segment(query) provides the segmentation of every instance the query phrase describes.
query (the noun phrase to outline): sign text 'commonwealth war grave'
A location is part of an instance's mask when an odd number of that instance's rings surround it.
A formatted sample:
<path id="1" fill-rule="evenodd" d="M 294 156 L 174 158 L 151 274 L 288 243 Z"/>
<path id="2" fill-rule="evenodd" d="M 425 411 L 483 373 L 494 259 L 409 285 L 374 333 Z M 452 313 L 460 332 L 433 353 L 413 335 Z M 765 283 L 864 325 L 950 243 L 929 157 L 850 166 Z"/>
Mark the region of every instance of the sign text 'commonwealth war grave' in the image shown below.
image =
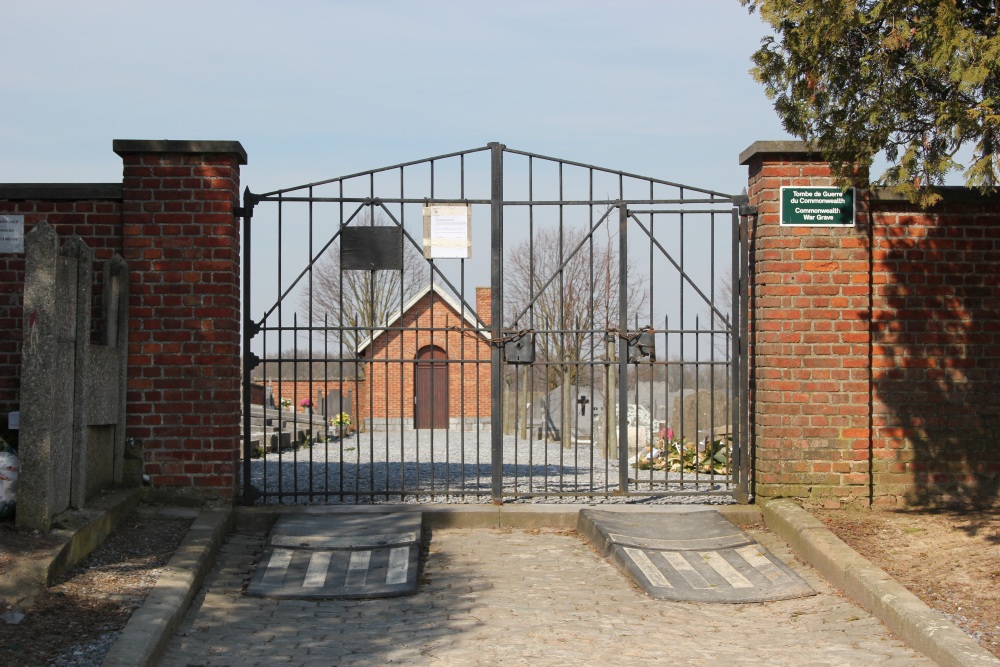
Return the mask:
<path id="1" fill-rule="evenodd" d="M 855 188 L 849 188 L 845 191 L 837 187 L 817 186 L 783 186 L 781 192 L 780 225 L 785 226 L 841 226 L 850 227 L 855 225 Z"/>

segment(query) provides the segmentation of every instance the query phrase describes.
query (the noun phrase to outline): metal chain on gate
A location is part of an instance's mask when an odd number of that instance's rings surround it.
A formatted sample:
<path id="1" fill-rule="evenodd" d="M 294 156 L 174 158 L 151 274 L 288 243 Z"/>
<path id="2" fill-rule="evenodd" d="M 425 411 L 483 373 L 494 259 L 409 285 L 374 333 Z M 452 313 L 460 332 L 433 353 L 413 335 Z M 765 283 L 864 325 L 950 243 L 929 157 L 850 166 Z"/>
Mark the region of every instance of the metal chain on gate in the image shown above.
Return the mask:
<path id="1" fill-rule="evenodd" d="M 507 343 L 516 340 L 524 335 L 536 333 L 536 329 L 528 329 L 509 332 L 505 335 L 485 341 L 491 346 L 496 347 L 502 347 Z M 453 331 L 477 341 L 481 340 L 481 330 L 465 328 L 457 326 L 446 327 L 446 331 Z"/>
<path id="2" fill-rule="evenodd" d="M 644 334 L 654 334 L 657 332 L 651 325 L 632 332 L 627 331 L 623 333 L 618 327 L 609 327 L 605 329 L 606 334 L 609 334 L 628 341 L 634 340 Z"/>
<path id="3" fill-rule="evenodd" d="M 632 331 L 622 332 L 618 327 L 607 327 L 604 333 L 628 341 L 634 340 L 645 334 L 656 334 L 657 330 L 649 326 Z M 507 343 L 518 339 L 528 334 L 539 333 L 534 327 L 520 330 L 511 330 L 505 335 L 485 341 L 493 347 L 502 347 Z M 456 326 L 446 327 L 446 331 L 453 331 L 475 340 L 480 340 L 481 330 L 477 329 L 472 329 Z"/>

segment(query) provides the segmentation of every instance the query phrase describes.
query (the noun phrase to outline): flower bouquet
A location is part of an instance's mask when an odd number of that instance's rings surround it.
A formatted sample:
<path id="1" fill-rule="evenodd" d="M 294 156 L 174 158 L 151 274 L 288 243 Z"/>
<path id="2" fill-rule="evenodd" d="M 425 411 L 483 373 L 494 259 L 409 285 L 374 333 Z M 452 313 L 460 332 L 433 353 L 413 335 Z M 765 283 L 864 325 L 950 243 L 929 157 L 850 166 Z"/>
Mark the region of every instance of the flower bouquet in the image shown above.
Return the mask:
<path id="1" fill-rule="evenodd" d="M 329 420 L 330 424 L 333 428 L 337 436 L 342 438 L 350 433 L 351 419 L 349 413 L 339 413 Z"/>

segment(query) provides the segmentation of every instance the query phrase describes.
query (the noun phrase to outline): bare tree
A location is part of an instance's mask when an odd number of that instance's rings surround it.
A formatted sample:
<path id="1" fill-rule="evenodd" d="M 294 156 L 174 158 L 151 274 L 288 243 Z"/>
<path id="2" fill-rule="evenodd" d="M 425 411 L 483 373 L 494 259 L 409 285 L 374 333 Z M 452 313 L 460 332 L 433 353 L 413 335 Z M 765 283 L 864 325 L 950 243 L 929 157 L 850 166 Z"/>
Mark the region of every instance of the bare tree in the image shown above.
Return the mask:
<path id="1" fill-rule="evenodd" d="M 339 239 L 334 242 L 314 265 L 310 289 L 303 294 L 300 305 L 314 325 L 333 327 L 330 353 L 347 357 L 354 356 L 359 345 L 372 334 L 372 330 L 386 325 L 391 317 L 398 313 L 402 305 L 424 287 L 429 279 L 429 271 L 421 254 L 407 238 L 403 239 L 403 269 L 366 271 L 342 270 Z M 350 225 L 355 226 L 386 226 L 396 224 L 379 213 L 374 215 L 367 209 Z M 341 343 L 343 349 L 336 349 Z"/>
<path id="2" fill-rule="evenodd" d="M 536 360 L 532 378 L 524 377 L 529 393 L 547 392 L 561 386 L 559 429 L 564 445 L 569 445 L 568 434 L 573 433 L 576 396 L 572 393 L 572 386 L 604 387 L 614 369 L 609 366 L 600 371 L 588 363 L 600 360 L 611 361 L 607 335 L 617 335 L 620 324 L 620 279 L 624 279 L 626 290 L 624 307 L 630 315 L 644 310 L 648 303 L 648 279 L 627 264 L 625 276 L 621 277 L 618 251 L 611 229 L 605 224 L 602 238 L 581 228 L 541 228 L 529 239 L 512 246 L 504 261 L 504 324 L 510 328 L 535 330 Z"/>
<path id="3" fill-rule="evenodd" d="M 574 228 L 557 229 L 545 228 L 535 233 L 534 238 L 512 246 L 504 261 L 504 324 L 517 330 L 531 329 L 541 332 L 535 339 L 536 359 L 544 363 L 560 362 L 566 364 L 561 373 L 546 373 L 546 385 L 551 389 L 566 381 L 576 383 L 581 363 L 604 357 L 606 332 L 617 332 L 619 321 L 619 260 L 609 232 L 606 240 L 588 236 L 585 230 Z M 643 312 L 648 303 L 648 279 L 634 271 L 630 264 L 625 275 L 627 313 Z"/>

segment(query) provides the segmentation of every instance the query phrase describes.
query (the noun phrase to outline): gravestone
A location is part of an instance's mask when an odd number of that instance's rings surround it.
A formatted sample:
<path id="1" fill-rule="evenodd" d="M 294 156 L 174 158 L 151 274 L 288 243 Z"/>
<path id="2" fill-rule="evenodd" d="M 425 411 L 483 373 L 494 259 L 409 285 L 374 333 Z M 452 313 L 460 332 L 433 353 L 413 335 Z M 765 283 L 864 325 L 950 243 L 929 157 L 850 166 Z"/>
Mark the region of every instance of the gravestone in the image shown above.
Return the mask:
<path id="1" fill-rule="evenodd" d="M 91 312 L 93 251 L 76 235 L 61 243 L 54 229 L 43 220 L 25 236 L 25 272 L 19 444 L 21 474 L 16 526 L 48 531 L 54 516 L 70 507 L 81 508 L 97 491 L 122 482 L 125 442 L 124 438 L 127 358 L 128 276 L 126 263 L 117 255 L 104 266 L 104 277 L 102 345 L 91 344 Z"/>

